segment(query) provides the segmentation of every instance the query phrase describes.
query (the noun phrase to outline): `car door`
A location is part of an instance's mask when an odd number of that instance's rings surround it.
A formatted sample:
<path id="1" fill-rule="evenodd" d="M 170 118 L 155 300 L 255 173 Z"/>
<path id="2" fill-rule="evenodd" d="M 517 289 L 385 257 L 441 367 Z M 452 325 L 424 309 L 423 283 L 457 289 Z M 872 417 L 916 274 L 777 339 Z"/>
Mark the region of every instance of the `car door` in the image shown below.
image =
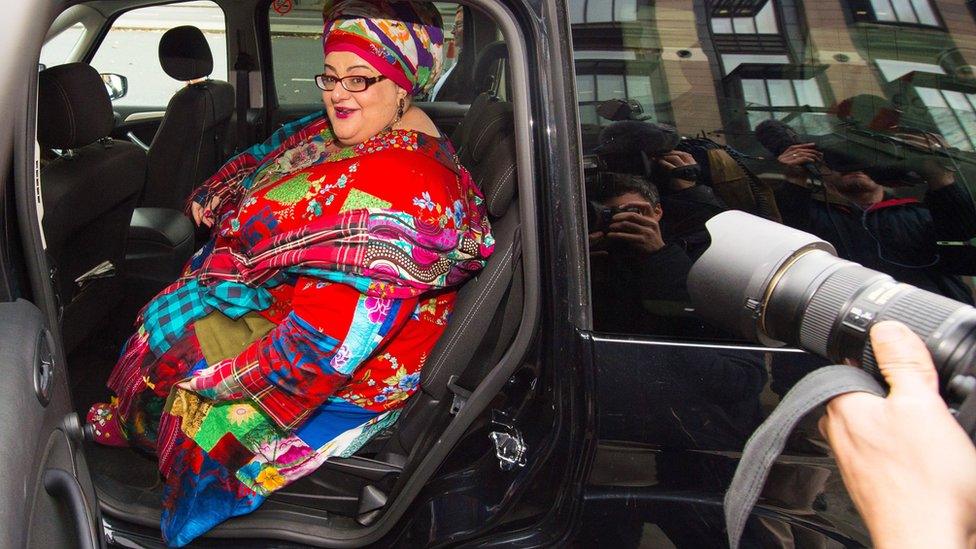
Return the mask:
<path id="1" fill-rule="evenodd" d="M 597 445 L 584 492 L 584 518 L 580 536 L 585 545 L 715 547 L 727 545 L 722 503 L 746 440 L 797 381 L 826 361 L 796 349 L 771 350 L 736 339 L 721 326 L 709 325 L 698 318 L 684 283 L 693 261 L 709 244 L 702 222 L 723 208 L 743 210 L 786 223 L 807 213 L 780 196 L 797 185 L 783 182 L 785 169 L 756 138 L 755 127 L 768 119 L 782 120 L 803 136 L 831 133 L 830 121 L 877 129 L 885 112 L 904 112 L 901 122 L 953 144 L 963 166 L 971 160 L 976 130 L 971 106 L 948 98 L 974 97 L 972 85 L 955 80 L 933 54 L 947 39 L 968 40 L 976 33 L 976 24 L 968 12 L 947 28 L 938 17 L 939 9 L 952 10 L 947 2 L 922 0 L 915 11 L 894 12 L 881 6 L 857 8 L 853 23 L 847 3 L 761 1 L 741 10 L 720 2 L 571 1 L 567 4 L 584 170 L 583 192 L 589 225 L 580 242 L 589 242 L 587 287 L 591 325 L 582 322 L 580 339 L 592 349 Z M 775 466 L 747 526 L 742 545 L 817 547 L 869 545 L 870 539 L 847 494 L 813 413 L 800 422 Z M 702 173 L 679 182 L 659 160 L 667 151 L 655 149 L 674 128 L 686 140 L 676 147 L 692 154 Z M 879 269 L 898 274 L 900 268 L 869 235 L 854 243 L 879 252 Z M 602 224 L 606 212 L 639 215 L 643 225 Z M 922 199 L 927 189 L 890 186 L 885 196 Z M 812 66 L 803 53 L 819 49 L 843 52 Z M 892 30 L 908 21 L 918 27 L 910 42 Z M 596 147 L 629 151 L 630 164 Z M 976 180 L 956 177 L 972 194 Z M 731 191 L 753 183 L 757 186 L 741 195 Z"/>
<path id="2" fill-rule="evenodd" d="M 7 547 L 96 547 L 104 545 L 96 497 L 82 450 L 82 427 L 72 408 L 63 355 L 58 342 L 56 307 L 48 277 L 42 246 L 39 219 L 41 214 L 36 197 L 34 123 L 38 53 L 57 6 L 44 2 L 23 2 L 9 8 L 0 20 L 0 46 L 10 53 L 0 70 L 0 158 L 0 222 L 5 236 L 0 245 L 0 406 L 0 457 L 5 471 L 0 476 L 0 545 Z"/>

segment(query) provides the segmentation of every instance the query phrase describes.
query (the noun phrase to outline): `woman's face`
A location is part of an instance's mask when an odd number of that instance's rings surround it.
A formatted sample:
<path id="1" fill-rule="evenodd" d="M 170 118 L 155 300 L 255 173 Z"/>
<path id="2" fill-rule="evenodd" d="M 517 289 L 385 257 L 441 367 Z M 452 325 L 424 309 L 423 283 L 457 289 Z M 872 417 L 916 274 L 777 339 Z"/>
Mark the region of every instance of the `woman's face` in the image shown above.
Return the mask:
<path id="1" fill-rule="evenodd" d="M 333 91 L 323 91 L 323 100 L 337 140 L 343 145 L 352 145 L 360 143 L 372 137 L 387 127 L 396 116 L 400 99 L 406 96 L 405 91 L 389 79 L 382 79 L 361 92 L 349 92 L 339 82 Z M 340 78 L 351 76 L 375 77 L 381 75 L 371 65 L 352 52 L 331 52 L 325 56 L 325 75 Z"/>

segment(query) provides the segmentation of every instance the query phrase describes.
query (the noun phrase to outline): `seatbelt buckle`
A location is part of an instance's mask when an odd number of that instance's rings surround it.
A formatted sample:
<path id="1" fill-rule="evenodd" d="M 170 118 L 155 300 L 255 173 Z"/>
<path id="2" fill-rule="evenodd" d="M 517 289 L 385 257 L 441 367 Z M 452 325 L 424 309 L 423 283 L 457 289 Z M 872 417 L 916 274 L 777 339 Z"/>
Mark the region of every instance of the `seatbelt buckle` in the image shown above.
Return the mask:
<path id="1" fill-rule="evenodd" d="M 453 395 L 453 399 L 450 411 L 450 415 L 456 415 L 464 406 L 470 397 L 472 392 L 456 384 L 460 377 L 456 375 L 451 375 L 447 382 L 447 386 Z"/>

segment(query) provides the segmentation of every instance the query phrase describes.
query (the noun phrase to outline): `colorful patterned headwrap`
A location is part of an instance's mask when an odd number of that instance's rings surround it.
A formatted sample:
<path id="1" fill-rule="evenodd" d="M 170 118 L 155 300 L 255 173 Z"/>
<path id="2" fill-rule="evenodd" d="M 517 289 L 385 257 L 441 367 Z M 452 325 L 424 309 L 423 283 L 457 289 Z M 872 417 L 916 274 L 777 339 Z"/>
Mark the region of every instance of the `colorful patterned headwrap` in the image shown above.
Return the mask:
<path id="1" fill-rule="evenodd" d="M 432 3 L 388 0 L 373 1 L 363 0 L 340 0 L 334 3 L 327 1 L 323 11 L 325 24 L 323 32 L 323 53 L 342 51 L 354 53 L 366 61 L 382 74 L 414 96 L 423 94 L 433 88 L 441 74 L 444 62 L 444 36 L 440 14 Z"/>

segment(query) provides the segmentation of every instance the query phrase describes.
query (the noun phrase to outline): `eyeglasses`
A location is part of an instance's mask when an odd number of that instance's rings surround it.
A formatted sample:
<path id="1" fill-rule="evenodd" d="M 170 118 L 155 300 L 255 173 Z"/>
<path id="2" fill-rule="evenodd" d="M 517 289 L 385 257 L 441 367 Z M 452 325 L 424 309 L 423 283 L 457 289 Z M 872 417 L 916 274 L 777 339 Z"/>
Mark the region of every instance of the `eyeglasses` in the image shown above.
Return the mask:
<path id="1" fill-rule="evenodd" d="M 382 80 L 386 79 L 386 76 L 380 75 L 373 77 L 355 76 L 348 76 L 341 78 L 329 75 L 321 74 L 315 76 L 316 85 L 322 90 L 327 91 L 333 91 L 339 82 L 344 89 L 350 92 L 362 92 L 372 85 Z"/>

